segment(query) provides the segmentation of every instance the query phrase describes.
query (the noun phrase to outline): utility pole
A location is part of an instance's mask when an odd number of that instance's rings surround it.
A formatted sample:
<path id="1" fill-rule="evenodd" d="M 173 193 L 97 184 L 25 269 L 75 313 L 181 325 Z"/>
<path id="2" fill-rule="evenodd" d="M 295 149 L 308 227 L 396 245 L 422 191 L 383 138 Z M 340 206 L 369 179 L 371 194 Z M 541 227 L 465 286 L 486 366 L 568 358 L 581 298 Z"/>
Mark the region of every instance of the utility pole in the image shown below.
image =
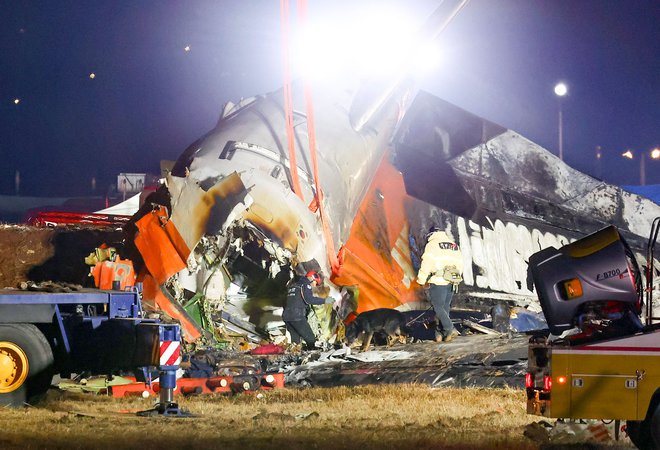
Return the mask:
<path id="1" fill-rule="evenodd" d="M 562 98 L 567 95 L 568 89 L 566 84 L 562 82 L 559 83 L 554 86 L 554 92 L 558 99 L 558 130 L 559 152 L 559 157 L 563 162 L 563 119 L 562 102 Z"/>

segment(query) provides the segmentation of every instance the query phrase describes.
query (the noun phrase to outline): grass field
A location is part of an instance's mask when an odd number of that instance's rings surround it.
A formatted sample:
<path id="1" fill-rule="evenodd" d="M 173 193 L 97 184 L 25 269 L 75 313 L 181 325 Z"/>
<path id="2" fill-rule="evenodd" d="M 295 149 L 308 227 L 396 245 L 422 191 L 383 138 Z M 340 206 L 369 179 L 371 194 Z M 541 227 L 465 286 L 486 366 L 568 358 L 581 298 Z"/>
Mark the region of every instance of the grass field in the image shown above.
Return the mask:
<path id="1" fill-rule="evenodd" d="M 208 396 L 177 398 L 183 408 L 195 414 L 196 418 L 139 418 L 130 412 L 152 408 L 154 399 L 116 399 L 88 394 L 73 394 L 51 390 L 43 403 L 36 406 L 18 409 L 0 409 L 0 449 L 32 449 L 43 448 L 76 449 L 108 448 L 119 449 L 170 448 L 179 449 L 362 449 L 526 449 L 549 448 L 527 438 L 523 435 L 526 425 L 541 419 L 526 414 L 524 391 L 509 389 L 471 389 L 433 388 L 423 385 L 376 385 L 372 386 L 273 390 L 230 397 Z M 573 446 L 569 448 L 598 448 L 593 446 Z"/>

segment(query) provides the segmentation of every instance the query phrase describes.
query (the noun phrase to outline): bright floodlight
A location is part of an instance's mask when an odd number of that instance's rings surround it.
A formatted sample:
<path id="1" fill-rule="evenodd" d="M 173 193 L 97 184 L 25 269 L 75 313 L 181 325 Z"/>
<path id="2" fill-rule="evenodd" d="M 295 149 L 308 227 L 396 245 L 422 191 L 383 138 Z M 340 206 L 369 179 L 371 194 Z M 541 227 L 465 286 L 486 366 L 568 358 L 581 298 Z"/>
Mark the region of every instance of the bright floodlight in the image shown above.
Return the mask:
<path id="1" fill-rule="evenodd" d="M 340 75 L 349 74 L 354 77 L 365 78 L 393 73 L 401 70 L 403 58 L 413 59 L 416 55 L 414 49 L 422 46 L 414 46 L 412 42 L 419 24 L 404 11 L 382 8 L 358 10 L 352 15 L 340 14 L 324 14 L 322 20 L 312 18 L 305 29 L 301 30 L 289 40 L 296 46 L 290 50 L 295 75 L 301 75 L 312 80 L 331 80 Z M 425 52 L 425 56 L 414 60 L 424 59 L 428 62 L 434 59 Z"/>
<path id="2" fill-rule="evenodd" d="M 442 57 L 443 55 L 438 45 L 433 42 L 418 45 L 411 55 L 411 72 L 417 76 L 424 76 L 435 71 L 442 63 Z"/>
<path id="3" fill-rule="evenodd" d="M 566 84 L 562 83 L 558 83 L 554 88 L 554 91 L 557 96 L 562 97 L 566 95 L 568 90 Z"/>
<path id="4" fill-rule="evenodd" d="M 656 159 L 660 158 L 660 148 L 655 148 L 651 151 L 650 155 L 652 159 Z"/>
<path id="5" fill-rule="evenodd" d="M 14 104 L 18 105 L 20 103 L 20 99 L 16 98 L 14 100 Z"/>
<path id="6" fill-rule="evenodd" d="M 631 159 L 633 159 L 633 154 L 631 150 L 628 150 L 622 154 L 622 156 Z"/>

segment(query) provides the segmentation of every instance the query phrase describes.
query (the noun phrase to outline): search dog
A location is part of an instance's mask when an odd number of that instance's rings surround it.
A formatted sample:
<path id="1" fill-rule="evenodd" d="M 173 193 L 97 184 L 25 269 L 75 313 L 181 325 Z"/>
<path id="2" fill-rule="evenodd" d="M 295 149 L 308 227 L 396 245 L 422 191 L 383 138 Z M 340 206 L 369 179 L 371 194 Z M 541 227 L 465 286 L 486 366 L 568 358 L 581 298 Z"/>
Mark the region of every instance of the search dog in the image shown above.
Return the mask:
<path id="1" fill-rule="evenodd" d="M 351 346 L 357 339 L 361 337 L 362 341 L 361 351 L 365 352 L 369 349 L 372 340 L 375 333 L 381 333 L 385 334 L 388 348 L 398 340 L 401 343 L 405 343 L 409 332 L 404 315 L 396 309 L 381 308 L 364 312 L 360 314 L 346 327 L 345 334 L 345 340 L 347 345 Z"/>

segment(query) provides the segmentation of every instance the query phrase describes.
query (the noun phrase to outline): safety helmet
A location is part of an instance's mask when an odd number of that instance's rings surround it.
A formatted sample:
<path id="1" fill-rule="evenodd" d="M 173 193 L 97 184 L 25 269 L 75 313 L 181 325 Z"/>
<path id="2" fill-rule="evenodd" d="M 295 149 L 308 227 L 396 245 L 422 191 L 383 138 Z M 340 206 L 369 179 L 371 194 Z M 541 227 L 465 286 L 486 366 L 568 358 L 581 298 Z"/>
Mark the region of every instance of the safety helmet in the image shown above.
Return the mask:
<path id="1" fill-rule="evenodd" d="M 311 277 L 313 281 L 314 281 L 318 284 L 316 285 L 321 285 L 322 281 L 322 277 L 321 276 L 318 272 L 314 271 L 309 271 L 308 273 L 307 271 L 306 277 Z"/>

